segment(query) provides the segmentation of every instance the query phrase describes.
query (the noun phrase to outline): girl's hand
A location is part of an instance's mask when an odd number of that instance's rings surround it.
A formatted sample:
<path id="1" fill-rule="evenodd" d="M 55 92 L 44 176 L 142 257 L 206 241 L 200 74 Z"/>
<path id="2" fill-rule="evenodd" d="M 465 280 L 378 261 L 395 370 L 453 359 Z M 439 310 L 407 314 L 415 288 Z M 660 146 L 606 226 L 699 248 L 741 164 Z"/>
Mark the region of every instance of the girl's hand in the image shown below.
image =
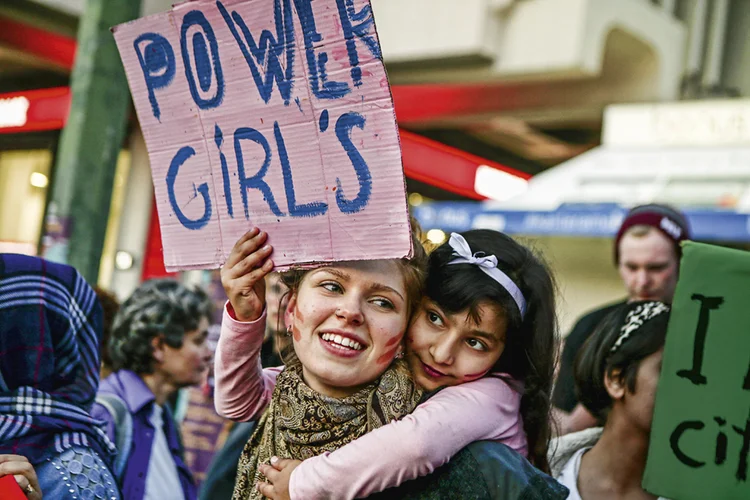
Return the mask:
<path id="1" fill-rule="evenodd" d="M 259 492 L 266 497 L 275 500 L 290 500 L 289 489 L 290 478 L 292 473 L 302 462 L 298 460 L 284 459 L 280 459 L 276 457 L 272 457 L 270 466 L 265 464 L 260 464 L 260 471 L 267 477 L 269 482 L 260 482 L 257 486 Z"/>
<path id="2" fill-rule="evenodd" d="M 267 234 L 257 228 L 253 228 L 242 236 L 234 246 L 225 264 L 221 270 L 221 280 L 237 320 L 245 322 L 257 320 L 262 314 L 265 304 L 265 277 L 273 268 L 273 261 L 269 258 L 273 248 L 269 245 L 264 245 L 267 239 Z"/>
<path id="3" fill-rule="evenodd" d="M 13 475 L 18 485 L 29 500 L 42 500 L 42 494 L 35 470 L 26 457 L 15 455 L 0 455 L 0 477 L 9 475 Z"/>

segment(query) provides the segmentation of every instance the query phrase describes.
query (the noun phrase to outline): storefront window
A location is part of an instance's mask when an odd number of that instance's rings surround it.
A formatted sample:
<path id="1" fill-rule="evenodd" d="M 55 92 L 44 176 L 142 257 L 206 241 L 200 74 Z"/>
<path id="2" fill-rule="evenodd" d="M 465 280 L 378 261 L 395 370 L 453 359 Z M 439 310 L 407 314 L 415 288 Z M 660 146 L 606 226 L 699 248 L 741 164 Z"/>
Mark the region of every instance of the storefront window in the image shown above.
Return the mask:
<path id="1" fill-rule="evenodd" d="M 52 156 L 50 150 L 15 150 L 13 151 L 0 151 L 0 252 L 9 252 L 36 255 L 41 231 L 47 194 Z"/>

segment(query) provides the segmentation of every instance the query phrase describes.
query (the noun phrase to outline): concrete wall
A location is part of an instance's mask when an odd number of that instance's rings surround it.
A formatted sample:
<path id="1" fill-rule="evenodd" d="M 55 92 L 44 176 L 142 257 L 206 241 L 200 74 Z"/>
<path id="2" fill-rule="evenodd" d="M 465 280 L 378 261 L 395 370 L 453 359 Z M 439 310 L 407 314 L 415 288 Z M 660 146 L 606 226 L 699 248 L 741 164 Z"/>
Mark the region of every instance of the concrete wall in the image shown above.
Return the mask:
<path id="1" fill-rule="evenodd" d="M 78 16 L 82 13 L 85 6 L 85 0 L 30 0 L 34 3 L 40 4 L 46 7 L 58 10 L 67 14 Z"/>
<path id="2" fill-rule="evenodd" d="M 527 236 L 519 236 L 518 240 L 538 251 L 546 260 L 552 269 L 558 284 L 558 311 L 561 335 L 567 335 L 575 322 L 582 314 L 607 303 L 622 299 L 625 295 L 625 290 L 613 263 L 611 239 L 600 238 L 533 237 Z"/>
<path id="3" fill-rule="evenodd" d="M 122 300 L 126 299 L 140 283 L 152 206 L 153 190 L 150 167 L 145 144 L 141 131 L 138 127 L 129 138 L 129 146 L 131 163 L 120 216 L 119 229 L 116 241 L 116 250 L 125 251 L 131 254 L 135 260 L 132 268 L 125 270 L 113 269 L 110 289 Z"/>

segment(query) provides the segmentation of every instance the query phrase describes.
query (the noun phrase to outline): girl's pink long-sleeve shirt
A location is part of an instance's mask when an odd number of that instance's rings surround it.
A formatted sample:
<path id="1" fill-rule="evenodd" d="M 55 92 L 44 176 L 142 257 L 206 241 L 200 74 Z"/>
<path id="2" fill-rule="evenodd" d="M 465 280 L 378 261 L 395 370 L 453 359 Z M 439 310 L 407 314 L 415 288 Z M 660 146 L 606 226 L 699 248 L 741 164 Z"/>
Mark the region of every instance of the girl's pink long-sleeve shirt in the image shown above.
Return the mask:
<path id="1" fill-rule="evenodd" d="M 500 378 L 488 376 L 475 381 L 443 389 L 402 419 L 368 433 L 336 451 L 306 460 L 293 471 L 290 480 L 289 491 L 292 499 L 359 498 L 399 485 L 406 481 L 429 474 L 470 443 L 481 440 L 494 440 L 504 443 L 526 457 L 527 445 L 520 415 L 521 394 Z M 238 421 L 247 421 L 259 418 L 270 402 L 277 375 L 284 367 L 261 369 L 260 354 L 265 328 L 265 312 L 256 322 L 238 322 L 230 314 L 226 306 L 224 312 L 220 337 L 215 358 L 215 407 L 220 415 Z"/>

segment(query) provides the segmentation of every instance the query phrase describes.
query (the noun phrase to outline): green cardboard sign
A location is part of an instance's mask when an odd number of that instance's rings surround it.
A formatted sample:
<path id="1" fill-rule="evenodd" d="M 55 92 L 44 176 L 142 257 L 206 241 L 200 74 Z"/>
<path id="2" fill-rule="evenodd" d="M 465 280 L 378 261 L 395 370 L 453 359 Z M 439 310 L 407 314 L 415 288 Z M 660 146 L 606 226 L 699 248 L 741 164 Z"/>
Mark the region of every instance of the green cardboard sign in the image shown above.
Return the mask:
<path id="1" fill-rule="evenodd" d="M 673 500 L 750 499 L 750 334 L 750 253 L 687 241 L 684 245 L 679 279 L 673 304 L 657 394 L 647 465 L 642 486 L 648 491 Z"/>

